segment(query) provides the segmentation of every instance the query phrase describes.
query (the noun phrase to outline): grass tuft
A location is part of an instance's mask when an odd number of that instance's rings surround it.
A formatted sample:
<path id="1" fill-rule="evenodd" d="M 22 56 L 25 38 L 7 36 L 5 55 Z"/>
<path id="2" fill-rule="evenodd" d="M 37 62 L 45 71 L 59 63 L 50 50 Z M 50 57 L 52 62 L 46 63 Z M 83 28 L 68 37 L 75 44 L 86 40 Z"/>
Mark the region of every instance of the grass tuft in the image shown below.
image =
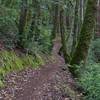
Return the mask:
<path id="1" fill-rule="evenodd" d="M 31 55 L 26 54 L 28 55 L 19 56 L 13 51 L 8 51 L 4 50 L 6 51 L 0 51 L 0 87 L 2 87 L 4 85 L 3 82 L 4 77 L 8 74 L 13 71 L 19 71 L 24 69 L 28 67 L 37 68 L 39 68 L 37 67 L 41 65 L 44 64 L 44 62 L 42 58 L 40 58 L 42 57 L 36 54 L 36 56 L 35 57 Z"/>

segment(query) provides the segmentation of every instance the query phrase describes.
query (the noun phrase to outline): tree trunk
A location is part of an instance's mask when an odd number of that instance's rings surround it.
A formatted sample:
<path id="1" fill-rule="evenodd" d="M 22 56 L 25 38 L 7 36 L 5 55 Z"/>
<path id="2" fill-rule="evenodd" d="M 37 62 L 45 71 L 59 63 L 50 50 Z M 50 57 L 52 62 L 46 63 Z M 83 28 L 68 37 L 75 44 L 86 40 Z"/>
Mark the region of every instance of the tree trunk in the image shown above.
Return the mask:
<path id="1" fill-rule="evenodd" d="M 70 60 L 68 55 L 67 52 L 66 38 L 65 31 L 65 21 L 66 17 L 64 13 L 64 9 L 62 8 L 60 12 L 60 28 L 61 38 L 62 46 L 62 50 L 65 60 L 66 63 L 70 62 L 68 61 Z"/>
<path id="2" fill-rule="evenodd" d="M 57 35 L 60 35 L 60 20 L 59 22 L 60 15 L 59 4 L 57 3 L 58 4 L 53 4 L 54 11 L 53 22 L 53 32 L 52 33 L 54 39 Z"/>
<path id="3" fill-rule="evenodd" d="M 98 0 L 97 5 L 97 12 L 96 25 L 96 31 L 95 38 L 100 38 L 100 0 Z"/>
<path id="4" fill-rule="evenodd" d="M 27 0 L 22 0 L 21 9 L 20 13 L 19 26 L 18 25 L 19 32 L 19 36 L 18 45 L 21 47 L 23 47 L 24 39 L 25 37 L 24 36 L 25 34 L 24 33 L 27 19 L 27 10 L 28 12 L 27 5 Z"/>
<path id="5" fill-rule="evenodd" d="M 96 0 L 88 0 L 87 5 L 85 16 L 83 24 L 80 35 L 76 49 L 74 54 L 70 63 L 73 65 L 74 64 L 80 64 L 82 60 L 84 63 L 85 63 L 88 53 L 89 46 L 93 35 L 94 34 L 94 30 L 96 18 L 95 16 L 96 8 Z"/>
<path id="6" fill-rule="evenodd" d="M 32 4 L 33 6 L 33 11 L 32 20 L 30 28 L 30 31 L 28 36 L 28 40 L 34 38 L 35 41 L 37 41 L 39 37 L 40 31 L 40 29 L 38 27 L 40 24 L 41 17 L 40 19 L 41 15 L 40 4 L 38 0 L 33 0 Z"/>
<path id="7" fill-rule="evenodd" d="M 77 42 L 77 38 L 79 34 L 79 27 L 80 29 L 79 24 L 79 1 L 81 0 L 76 0 L 75 11 L 74 25 L 73 32 L 73 41 L 72 46 L 71 55 L 73 55 L 73 53 L 74 53 Z"/>

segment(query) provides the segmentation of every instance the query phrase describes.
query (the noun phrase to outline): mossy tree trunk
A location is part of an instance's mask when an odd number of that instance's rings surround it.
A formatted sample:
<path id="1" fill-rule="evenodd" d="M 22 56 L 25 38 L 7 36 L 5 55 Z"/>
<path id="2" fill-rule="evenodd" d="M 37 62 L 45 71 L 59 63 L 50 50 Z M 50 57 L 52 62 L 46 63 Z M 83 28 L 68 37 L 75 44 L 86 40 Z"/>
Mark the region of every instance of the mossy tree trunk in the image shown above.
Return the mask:
<path id="1" fill-rule="evenodd" d="M 25 33 L 24 35 L 25 29 L 25 28 L 27 20 L 27 15 L 28 9 L 27 4 L 28 6 L 27 1 L 28 0 L 22 0 L 21 3 L 21 8 L 20 13 L 19 24 L 18 28 L 19 32 L 19 38 L 17 44 L 18 46 L 23 47 L 24 43 L 23 45 L 24 41 L 25 37 L 24 38 Z"/>
<path id="2" fill-rule="evenodd" d="M 61 36 L 62 48 L 61 49 L 63 53 L 64 59 L 65 57 L 65 62 L 68 63 L 70 59 L 67 53 L 67 49 L 66 40 L 66 36 L 65 32 L 66 34 L 65 27 L 65 21 L 66 17 L 64 11 L 63 7 L 62 9 L 61 7 L 60 14 L 60 30 Z"/>
<path id="3" fill-rule="evenodd" d="M 96 24 L 96 31 L 95 38 L 100 38 L 100 0 L 98 0 L 97 5 L 97 11 Z"/>
<path id="4" fill-rule="evenodd" d="M 31 39 L 32 40 L 33 38 L 36 42 L 38 40 L 40 32 L 40 30 L 38 26 L 41 25 L 41 11 L 40 4 L 39 0 L 34 0 L 32 1 L 33 9 L 32 22 L 31 21 L 30 31 L 28 36 L 28 40 Z"/>
<path id="5" fill-rule="evenodd" d="M 81 0 L 76 0 L 75 8 L 75 12 L 74 17 L 75 15 L 74 22 L 73 35 L 73 41 L 72 46 L 71 55 L 74 53 L 77 42 L 77 37 L 79 34 L 79 1 Z"/>
<path id="6" fill-rule="evenodd" d="M 60 11 L 59 2 L 55 4 L 54 2 L 53 7 L 53 11 L 54 9 L 53 14 L 53 28 L 52 35 L 54 39 L 57 35 L 60 35 L 60 19 L 59 21 L 60 17 Z"/>
<path id="7" fill-rule="evenodd" d="M 70 63 L 70 64 L 74 65 L 72 64 L 80 64 L 82 60 L 84 63 L 85 63 L 88 53 L 89 46 L 94 33 L 94 30 L 96 18 L 95 16 L 96 14 L 95 15 L 96 9 L 96 0 L 88 0 L 87 5 L 86 11 L 85 15 L 84 20 L 80 34 L 80 35 L 76 49 L 74 54 Z"/>

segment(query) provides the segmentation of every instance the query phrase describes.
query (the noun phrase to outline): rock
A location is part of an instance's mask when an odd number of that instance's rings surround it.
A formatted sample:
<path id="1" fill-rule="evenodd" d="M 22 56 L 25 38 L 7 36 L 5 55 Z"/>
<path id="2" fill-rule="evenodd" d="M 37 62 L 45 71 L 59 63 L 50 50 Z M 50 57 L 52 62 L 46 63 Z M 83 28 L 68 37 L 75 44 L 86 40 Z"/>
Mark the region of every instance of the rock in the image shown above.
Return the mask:
<path id="1" fill-rule="evenodd" d="M 69 98 L 65 98 L 65 100 L 71 100 Z"/>

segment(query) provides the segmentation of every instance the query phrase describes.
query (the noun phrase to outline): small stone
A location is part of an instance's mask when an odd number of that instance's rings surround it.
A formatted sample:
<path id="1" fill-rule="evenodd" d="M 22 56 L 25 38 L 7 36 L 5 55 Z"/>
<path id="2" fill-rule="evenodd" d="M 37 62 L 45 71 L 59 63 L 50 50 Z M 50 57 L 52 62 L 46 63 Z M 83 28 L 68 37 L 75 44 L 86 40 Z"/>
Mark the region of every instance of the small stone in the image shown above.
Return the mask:
<path id="1" fill-rule="evenodd" d="M 71 100 L 69 98 L 65 98 L 65 100 Z"/>
<path id="2" fill-rule="evenodd" d="M 1 99 L 4 97 L 0 96 L 0 100 Z"/>

